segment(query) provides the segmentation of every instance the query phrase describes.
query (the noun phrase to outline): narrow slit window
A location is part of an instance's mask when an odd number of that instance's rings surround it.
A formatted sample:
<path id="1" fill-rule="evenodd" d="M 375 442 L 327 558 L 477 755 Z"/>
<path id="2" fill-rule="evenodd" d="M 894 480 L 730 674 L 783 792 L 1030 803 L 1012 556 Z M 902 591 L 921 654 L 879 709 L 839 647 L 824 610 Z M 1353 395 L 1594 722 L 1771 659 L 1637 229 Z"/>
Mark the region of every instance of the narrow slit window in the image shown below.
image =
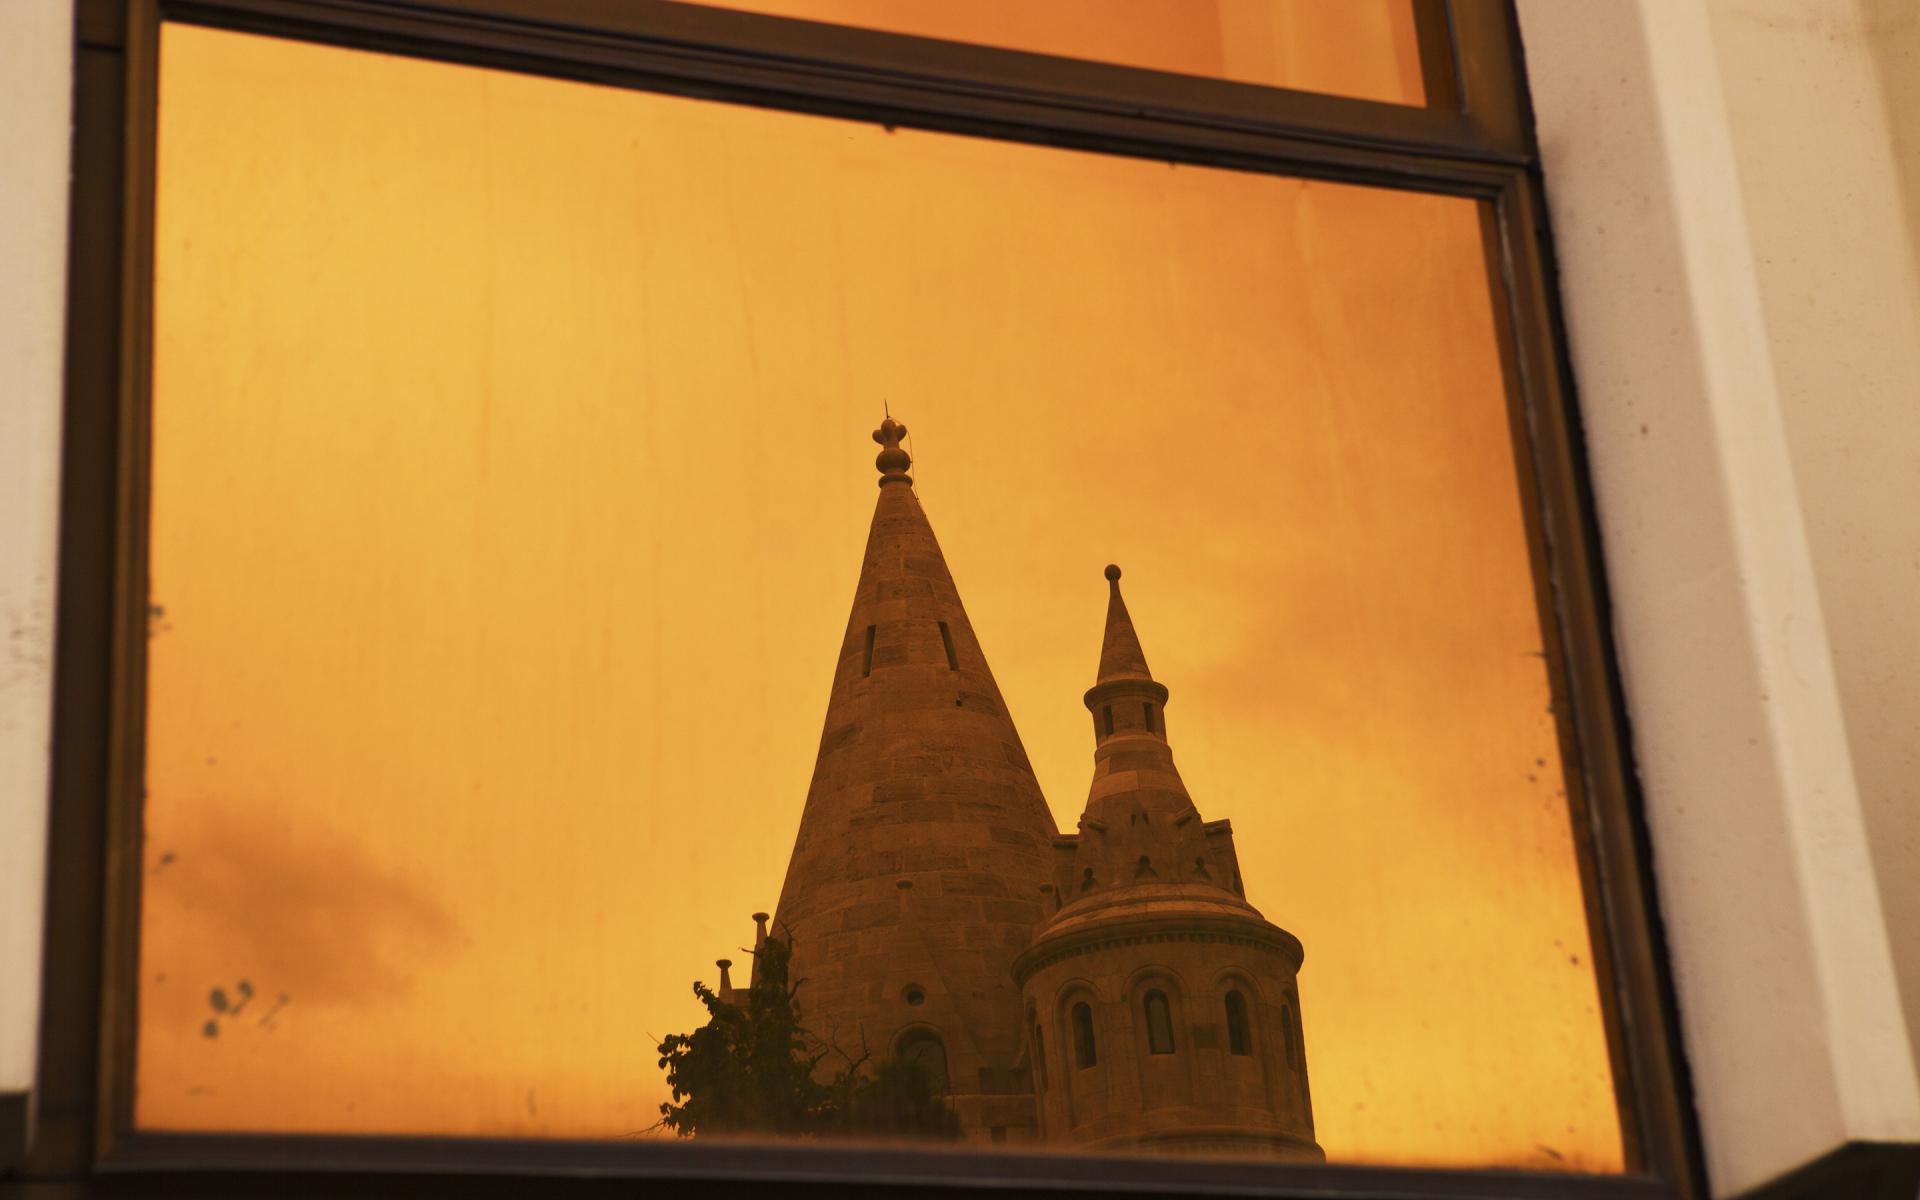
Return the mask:
<path id="1" fill-rule="evenodd" d="M 1150 702 L 1143 705 L 1144 717 L 1145 730 L 1150 733 L 1156 733 L 1154 705 Z"/>
<path id="2" fill-rule="evenodd" d="M 1169 1001 L 1163 992 L 1155 990 L 1148 992 L 1144 999 L 1144 1006 L 1150 1053 L 1156 1055 L 1166 1055 L 1174 1053 L 1174 1035 Z"/>
<path id="3" fill-rule="evenodd" d="M 1225 997 L 1225 1008 L 1229 1050 L 1232 1055 L 1245 1056 L 1250 1054 L 1250 1034 L 1247 1007 L 1244 996 L 1238 990 L 1230 990 Z"/>
<path id="4" fill-rule="evenodd" d="M 1113 735 L 1115 729 L 1113 711 L 1110 705 L 1102 706 L 1102 722 L 1104 735 L 1109 736 Z"/>
<path id="5" fill-rule="evenodd" d="M 938 625 L 943 645 L 950 670 L 958 671 L 958 666 L 953 639 L 947 622 L 941 621 Z"/>
<path id="6" fill-rule="evenodd" d="M 1094 1030 L 1090 1006 L 1083 1002 L 1075 1005 L 1071 1011 L 1071 1021 L 1074 1038 L 1076 1067 L 1080 1069 L 1093 1068 L 1097 1062 Z"/>
<path id="7" fill-rule="evenodd" d="M 877 626 L 869 625 L 866 630 L 863 669 L 863 677 L 870 677 L 871 673 Z"/>

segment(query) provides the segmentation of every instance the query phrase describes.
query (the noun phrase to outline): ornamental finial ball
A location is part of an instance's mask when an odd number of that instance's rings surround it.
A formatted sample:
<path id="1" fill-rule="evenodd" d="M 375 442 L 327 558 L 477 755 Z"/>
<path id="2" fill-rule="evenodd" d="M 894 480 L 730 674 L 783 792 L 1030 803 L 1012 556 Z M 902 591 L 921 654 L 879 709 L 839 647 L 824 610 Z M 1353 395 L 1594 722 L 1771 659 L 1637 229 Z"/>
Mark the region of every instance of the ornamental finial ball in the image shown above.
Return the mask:
<path id="1" fill-rule="evenodd" d="M 873 433 L 873 440 L 884 447 L 874 462 L 881 473 L 880 484 L 884 486 L 889 483 L 911 483 L 907 473 L 912 464 L 907 451 L 900 447 L 900 441 L 907 433 L 907 427 L 888 415 Z"/>
<path id="2" fill-rule="evenodd" d="M 1116 582 L 1120 579 L 1122 574 L 1121 569 L 1117 564 L 1109 564 L 1105 567 L 1104 574 L 1106 579 L 1110 582 Z"/>

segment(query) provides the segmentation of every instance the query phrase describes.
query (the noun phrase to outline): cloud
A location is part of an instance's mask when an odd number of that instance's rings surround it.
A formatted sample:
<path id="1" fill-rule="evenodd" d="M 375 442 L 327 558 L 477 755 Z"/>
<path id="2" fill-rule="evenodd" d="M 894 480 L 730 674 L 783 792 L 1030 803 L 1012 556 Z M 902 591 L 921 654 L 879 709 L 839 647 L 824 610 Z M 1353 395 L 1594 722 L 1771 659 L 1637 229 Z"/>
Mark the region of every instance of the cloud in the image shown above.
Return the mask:
<path id="1" fill-rule="evenodd" d="M 147 973 L 228 983 L 246 977 L 267 996 L 286 994 L 302 1006 L 387 1001 L 407 991 L 420 967 L 455 950 L 467 940 L 444 906 L 416 880 L 375 858 L 361 843 L 338 831 L 274 809 L 270 802 L 205 799 L 177 804 L 163 839 L 149 844 Z"/>

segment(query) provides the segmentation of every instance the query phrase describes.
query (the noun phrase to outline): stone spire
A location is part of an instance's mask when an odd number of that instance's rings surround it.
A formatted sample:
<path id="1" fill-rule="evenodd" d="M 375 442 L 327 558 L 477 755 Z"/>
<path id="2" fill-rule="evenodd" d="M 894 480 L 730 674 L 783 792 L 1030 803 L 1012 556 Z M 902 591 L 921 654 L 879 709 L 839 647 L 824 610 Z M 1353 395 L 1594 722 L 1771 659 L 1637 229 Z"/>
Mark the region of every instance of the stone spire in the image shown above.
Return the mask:
<path id="1" fill-rule="evenodd" d="M 1095 723 L 1095 772 L 1081 826 L 1096 836 L 1080 838 L 1077 857 L 1079 870 L 1061 899 L 1065 903 L 1090 890 L 1149 880 L 1159 882 L 1192 881 L 1233 891 L 1237 872 L 1231 864 L 1214 862 L 1219 848 L 1209 848 L 1203 825 L 1175 765 L 1167 738 L 1164 710 L 1170 691 L 1152 677 L 1119 585 L 1121 568 L 1108 564 L 1109 601 L 1097 682 L 1083 697 Z"/>
<path id="2" fill-rule="evenodd" d="M 1040 920 L 1055 825 L 908 474 L 912 460 L 899 444 L 907 429 L 889 416 L 876 432 L 879 496 L 834 676 L 815 768 L 771 933 L 793 940 L 792 977 L 804 981 L 797 998 L 806 1027 L 858 1055 L 863 1044 L 878 1060 L 895 1051 L 903 1037 L 937 1036 L 962 1124 L 980 1135 L 1009 1121 L 987 1111 L 1018 1089 L 1023 1052 L 1020 998 L 1009 968 Z"/>
<path id="3" fill-rule="evenodd" d="M 1109 564 L 1104 573 L 1109 583 L 1109 602 L 1097 682 L 1102 684 L 1121 679 L 1136 679 L 1151 680 L 1151 675 L 1119 586 L 1122 571 L 1117 565 Z"/>

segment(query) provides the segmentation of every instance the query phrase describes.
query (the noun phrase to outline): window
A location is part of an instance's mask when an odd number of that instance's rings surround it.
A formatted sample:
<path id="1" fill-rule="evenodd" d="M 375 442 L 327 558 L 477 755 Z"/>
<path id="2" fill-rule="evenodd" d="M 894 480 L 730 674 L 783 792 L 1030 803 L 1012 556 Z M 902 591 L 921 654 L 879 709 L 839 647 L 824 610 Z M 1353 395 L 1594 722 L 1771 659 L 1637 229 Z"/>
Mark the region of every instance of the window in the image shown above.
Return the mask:
<path id="1" fill-rule="evenodd" d="M 1285 1004 L 1281 1005 L 1281 1018 L 1280 1022 L 1282 1035 L 1285 1061 L 1289 1068 L 1297 1070 L 1299 1066 L 1293 1011 L 1290 1005 Z"/>
<path id="2" fill-rule="evenodd" d="M 1150 1053 L 1157 1055 L 1173 1054 L 1175 1050 L 1172 1016 L 1167 998 L 1160 990 L 1150 990 L 1145 995 L 1143 1005 Z"/>
<path id="3" fill-rule="evenodd" d="M 1156 733 L 1154 704 L 1146 703 L 1143 707 L 1144 728 L 1149 733 Z"/>
<path id="4" fill-rule="evenodd" d="M 1088 1003 L 1080 1002 L 1072 1007 L 1070 1016 L 1074 1040 L 1076 1067 L 1083 1070 L 1094 1067 L 1097 1063 L 1096 1046 L 1092 1012 Z"/>
<path id="5" fill-rule="evenodd" d="M 798 30 L 735 14 L 558 1 L 553 28 L 579 31 L 577 42 L 508 19 L 495 0 L 424 14 L 390 2 L 304 7 L 293 17 L 274 6 L 234 0 L 195 5 L 253 33 L 168 24 L 136 5 L 124 43 L 114 21 L 90 24 L 82 72 L 72 322 L 75 361 L 128 382 L 127 413 L 115 387 L 78 368 L 70 398 L 72 425 L 100 437 L 70 440 L 75 494 L 110 495 L 121 487 L 133 502 L 123 512 L 76 498 L 65 515 L 73 546 L 126 546 L 122 562 L 67 563 L 63 623 L 81 653 L 62 656 L 62 691 L 90 695 L 86 664 L 116 682 L 97 714 L 65 722 L 63 740 L 120 731 L 133 757 L 109 778 L 64 772 L 56 824 L 84 832 L 85 813 L 120 813 L 113 855 L 55 857 L 55 896 L 96 895 L 113 866 L 111 925 L 130 934 L 112 951 L 108 986 L 129 988 L 105 1004 L 89 982 L 52 995 L 48 1019 L 66 1030 L 106 1012 L 104 1134 L 137 1164 L 143 1137 L 160 1129 L 185 1158 L 212 1153 L 235 1121 L 266 1120 L 243 1152 L 264 1166 L 287 1149 L 279 1133 L 455 1139 L 478 1130 L 457 1105 L 512 1115 L 506 1135 L 613 1136 L 632 1129 L 628 1114 L 518 1088 L 510 1104 L 478 1101 L 476 1086 L 395 1088 L 389 1095 L 442 1098 L 450 1106 L 434 1116 L 411 1109 L 397 1119 L 358 1103 L 323 1077 L 346 1063 L 371 1079 L 380 1066 L 376 1042 L 421 1047 L 472 1028 L 478 1003 L 520 1029 L 559 989 L 584 987 L 575 963 L 538 973 L 511 969 L 534 930 L 592 930 L 586 912 L 638 913 L 665 937 L 693 928 L 684 907 L 721 889 L 681 888 L 685 904 L 631 903 L 601 887 L 648 876 L 656 863 L 617 866 L 623 842 L 524 797 L 563 795 L 584 813 L 595 787 L 632 798 L 632 778 L 571 738 L 582 730 L 622 747 L 646 746 L 647 789 L 663 819 L 704 815 L 722 794 L 792 797 L 789 785 L 734 787 L 702 772 L 680 776 L 653 747 L 685 752 L 715 773 L 752 768 L 723 733 L 762 725 L 736 712 L 736 725 L 689 716 L 702 702 L 689 693 L 727 683 L 742 706 L 758 703 L 738 675 L 701 656 L 717 645 L 765 656 L 778 639 L 754 615 L 794 601 L 797 580 L 838 567 L 780 533 L 792 514 L 765 504 L 774 536 L 747 538 L 744 551 L 696 547 L 723 567 L 683 572 L 673 557 L 687 549 L 663 523 L 663 541 L 622 522 L 643 513 L 711 507 L 748 475 L 799 442 L 774 426 L 789 410 L 770 403 L 747 423 L 725 406 L 656 402 L 726 390 L 713 381 L 749 363 L 746 326 L 783 307 L 766 289 L 778 278 L 814 288 L 834 228 L 863 230 L 842 249 L 949 278 L 946 265 L 888 253 L 887 230 L 913 239 L 914 217 L 1006 213 L 1034 224 L 1033 244 L 981 236 L 1030 263 L 1005 278 L 1061 284 L 1081 275 L 1031 266 L 1034 250 L 1071 241 L 1042 227 L 1067 213 L 1093 256 L 1121 273 L 1148 261 L 1188 299 L 1165 301 L 1107 281 L 1077 291 L 1061 286 L 1057 315 L 1087 314 L 1037 347 L 1033 389 L 1056 394 L 1120 356 L 1065 352 L 1068 341 L 1128 346 L 1127 378 L 1182 382 L 1195 364 L 1215 364 L 1265 390 L 1299 381 L 1248 347 L 1291 345 L 1287 338 L 1246 338 L 1184 306 L 1194 297 L 1253 297 L 1288 309 L 1299 296 L 1264 286 L 1307 274 L 1262 269 L 1246 291 L 1168 269 L 1153 231 L 1214 228 L 1180 216 L 1184 191 L 1223 189 L 1258 235 L 1320 222 L 1346 222 L 1362 251 L 1368 229 L 1403 226 L 1434 233 L 1413 262 L 1498 262 L 1485 302 L 1478 369 L 1494 377 L 1518 361 L 1514 427 L 1543 430 L 1522 450 L 1527 484 L 1554 502 L 1528 511 L 1510 494 L 1511 538 L 1484 538 L 1500 545 L 1521 584 L 1511 593 L 1545 609 L 1560 595 L 1527 571 L 1532 520 L 1561 553 L 1539 570 L 1598 563 L 1583 522 L 1576 463 L 1559 439 L 1566 433 L 1533 241 L 1531 150 L 1503 121 L 1517 120 L 1518 100 L 1472 73 L 1458 82 L 1480 100 L 1456 113 L 1299 97 L 1215 79 L 1169 81 L 1141 70 L 1050 66 L 976 47 L 914 51 L 924 71 L 899 71 L 886 36 Z M 1570 645 L 1569 694 L 1550 697 L 1588 722 L 1546 736 L 1537 806 L 1526 811 L 1594 811 L 1603 833 L 1623 824 L 1620 794 L 1547 798 L 1557 784 L 1579 789 L 1583 763 L 1623 753 L 1606 726 L 1604 636 L 1577 602 L 1539 636 L 1543 656 Z M 866 167 L 937 146 L 967 159 L 975 179 L 1085 191 L 1087 174 L 1138 179 L 1148 203 L 1095 219 L 1097 204 L 957 205 L 931 214 L 919 201 L 955 193 L 871 182 Z M 382 1030 L 343 1019 L 336 1055 L 309 1049 L 283 1054 L 272 1069 L 294 1072 L 310 1090 L 261 1075 L 224 1090 L 204 1082 L 212 1055 L 262 1031 L 288 1034 L 308 1013 L 402 996 L 381 1015 Z M 1657 955 L 1630 955 L 1607 978 L 1623 993 L 1605 998 L 1634 1020 L 1587 1030 L 1591 1045 L 1616 1045 L 1637 1065 L 1620 1087 L 1659 1090 L 1663 1048 Z M 1341 301 L 1314 310 L 1342 329 L 1361 329 L 1387 296 L 1394 311 L 1475 311 L 1439 275 L 1396 283 L 1384 260 L 1333 252 L 1381 272 Z M 840 329 L 870 375 L 849 390 L 912 382 L 909 366 L 928 343 L 878 327 Z M 1628 1094 L 1622 1110 L 1638 1128 L 1631 1144 L 1651 1148 L 1627 1166 L 1675 1178 L 1690 1153 L 1684 1137 L 1659 1125 L 1659 1105 Z M 1412 427 L 1433 411 L 1468 411 L 1470 404 L 1385 409 L 1347 448 L 1396 456 L 1427 432 Z M 1359 379 L 1375 366 L 1358 335 L 1336 353 L 1329 398 L 1386 403 L 1415 392 Z M 1504 34 L 1464 7 L 1454 14 L 1462 61 L 1512 63 Z M 621 607 L 627 584 L 703 579 L 711 588 L 667 597 L 680 626 Z M 841 200 L 769 186 L 762 153 L 785 159 L 793 180 L 840 181 L 874 212 L 834 211 Z M 572 1064 L 603 1068 L 580 1024 L 607 1020 L 590 991 L 566 993 L 587 1021 L 547 1029 Z M 841 343 L 817 329 L 754 344 L 770 377 L 800 378 L 782 358 Z M 531 1040 L 491 1032 L 465 1040 L 486 1045 L 502 1076 L 542 1071 Z M 915 292 L 872 276 L 845 289 L 856 326 Z M 743 168 L 739 188 L 674 173 L 616 179 L 635 160 Z M 348 85 L 307 89 L 304 103 L 273 64 L 316 54 Z M 644 100 L 646 147 L 600 154 L 594 129 L 638 127 L 610 110 Z M 55 1064 L 68 1090 L 44 1119 L 93 1110 L 91 1070 Z M 806 228 L 757 225 L 750 206 L 722 216 L 721 196 L 780 195 L 782 213 Z M 297 1097 L 357 1114 L 350 1122 L 290 1117 L 247 1096 Z M 199 938 L 194 913 L 249 912 L 258 922 L 225 943 Z M 1440 336 L 1431 359 L 1407 355 L 1409 381 L 1469 358 L 1465 342 Z M 1602 836 L 1600 876 L 1631 890 L 1638 867 L 1630 851 Z M 126 177 L 103 171 L 124 97 L 132 115 Z M 1507 451 L 1502 387 L 1469 442 Z M 291 989 L 230 961 L 240 943 L 302 982 Z M 865 626 L 861 677 L 907 649 Z M 1076 1065 L 1096 1062 L 1091 1008 L 1071 1010 Z M 946 1050 L 938 1036 L 898 1043 L 946 1079 Z M 156 226 L 142 166 L 157 149 L 145 131 L 158 124 L 162 162 Z M 954 387 L 982 409 L 977 425 L 1007 427 L 991 409 L 1005 389 Z M 49 927 L 85 928 L 88 912 L 59 900 Z M 1026 435 L 1061 446 L 1086 432 L 1071 421 Z M 682 476 L 674 446 L 720 447 Z M 778 589 L 734 586 L 764 558 Z M 1635 923 L 1591 931 L 1638 946 L 1649 935 Z M 367 952 L 359 973 L 334 970 L 342 945 Z M 1192 333 L 1197 341 L 1126 336 L 1128 326 Z M 1165 410 L 1169 385 L 1144 388 L 1141 410 Z M 1231 545 L 1259 546 L 1264 517 L 1235 532 Z M 970 481 L 977 494 L 1021 497 L 998 479 Z M 1137 532 L 1162 524 L 1127 509 L 1114 523 Z M 461 795 L 461 803 L 393 804 L 394 796 Z M 368 686 L 356 695 L 322 686 L 333 674 Z M 578 186 L 573 169 L 605 170 L 604 186 Z M 846 625 L 844 596 L 830 628 L 830 658 Z M 581 287 L 579 274 L 604 265 L 611 283 Z M 1177 427 L 1151 432 L 1170 463 Z M 609 704 L 603 686 L 574 686 L 600 672 L 606 687 L 630 690 Z M 727 838 L 752 838 L 757 822 L 734 818 Z M 1257 861 L 1247 860 L 1247 885 L 1264 905 Z M 1013 662 L 1044 659 L 1050 647 L 1029 642 Z M 639 312 L 687 325 L 644 331 Z M 994 566 L 1013 575 L 1031 564 L 1015 552 Z M 434 1162 L 458 1162 L 462 1151 L 435 1141 Z M 144 858 L 136 837 L 144 818 L 157 836 Z M 103 296 L 128 296 L 127 328 Z M 958 669 L 952 630 L 941 624 L 949 669 Z M 546 717 L 499 706 L 516 693 Z M 194 546 L 204 518 L 230 523 Z M 209 242 L 224 213 L 273 217 L 232 222 Z M 462 109 L 448 95 L 487 95 L 488 103 Z M 797 739 L 854 736 L 847 728 L 817 729 Z M 1565 911 L 1577 911 L 1578 881 L 1562 888 Z M 756 677 L 760 689 L 786 703 L 780 682 Z M 211 331 L 232 324 L 230 340 L 215 354 Z M 602 965 L 614 960 L 578 947 L 558 948 Z M 1206 473 L 1213 480 L 1246 478 L 1231 465 Z M 1060 597 L 1071 584 L 1029 571 Z M 259 451 L 294 451 L 287 470 Z M 1083 746 L 1058 752 L 1084 771 Z M 1179 492 L 1182 504 L 1210 504 L 1199 491 Z M 228 187 L 262 185 L 254 203 Z M 662 287 L 669 303 L 653 304 L 641 290 Z M 562 665 L 570 679 L 527 675 Z M 659 459 L 635 470 L 636 446 Z M 1114 732 L 1111 706 L 1100 710 L 1100 729 Z M 1203 604 L 1173 623 L 1203 622 Z M 742 910 L 766 903 L 758 893 L 737 901 Z M 64 1164 L 75 1175 L 89 1167 L 83 1155 Z M 455 63 L 501 63 L 518 74 Z M 689 92 L 721 100 L 696 102 L 670 94 Z"/>
<path id="6" fill-rule="evenodd" d="M 1243 1056 L 1251 1054 L 1251 1045 L 1247 1007 L 1243 994 L 1237 990 L 1229 990 L 1225 997 L 1225 1013 L 1229 1052 L 1234 1055 Z"/>
<path id="7" fill-rule="evenodd" d="M 954 644 L 948 623 L 942 620 L 938 626 L 949 669 L 958 671 L 958 664 Z"/>
<path id="8" fill-rule="evenodd" d="M 913 1031 L 902 1037 L 897 1052 L 898 1057 L 917 1066 L 924 1072 L 937 1093 L 945 1093 L 949 1087 L 948 1059 L 943 1041 L 931 1031 Z"/>
<path id="9" fill-rule="evenodd" d="M 1044 1036 L 1041 1026 L 1036 1023 L 1033 1027 L 1033 1055 L 1036 1078 L 1041 1092 L 1048 1088 L 1048 1072 Z"/>

